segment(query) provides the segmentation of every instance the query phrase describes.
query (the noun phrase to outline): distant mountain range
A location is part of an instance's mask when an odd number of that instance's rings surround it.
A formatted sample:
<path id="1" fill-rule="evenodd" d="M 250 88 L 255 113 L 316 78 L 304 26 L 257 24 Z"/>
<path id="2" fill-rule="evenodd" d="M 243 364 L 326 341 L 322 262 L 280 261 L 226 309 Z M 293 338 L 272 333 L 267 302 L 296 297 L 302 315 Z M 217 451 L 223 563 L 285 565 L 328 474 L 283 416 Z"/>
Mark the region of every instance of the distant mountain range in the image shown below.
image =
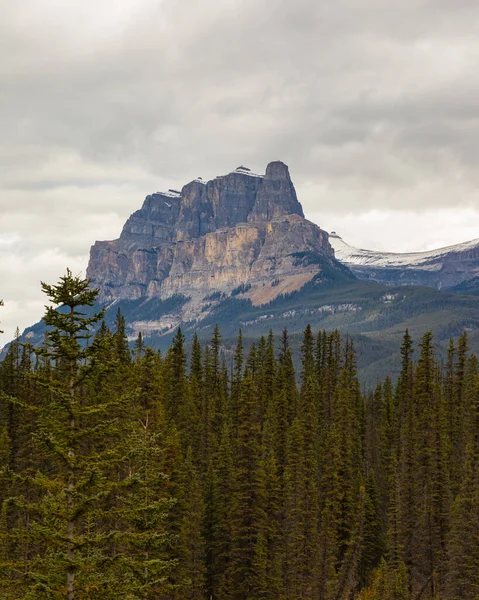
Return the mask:
<path id="1" fill-rule="evenodd" d="M 227 174 L 206 182 L 198 178 L 179 189 L 148 195 L 141 208 L 130 216 L 117 240 L 96 242 L 91 249 L 87 274 L 100 290 L 99 303 L 106 308 L 106 323 L 113 326 L 116 311 L 120 307 L 127 321 L 129 338 L 133 340 L 140 331 L 152 347 L 166 347 L 180 324 L 188 338 L 196 331 L 204 340 L 210 337 L 215 324 L 220 325 L 226 349 L 241 327 L 246 342 L 256 340 L 271 329 L 277 333 L 287 326 L 294 344 L 308 323 L 316 329 L 340 329 L 357 341 L 358 365 L 363 382 L 371 384 L 389 372 L 393 377 L 402 335 L 407 327 L 416 340 L 427 330 L 433 330 L 440 351 L 451 336 L 457 336 L 465 329 L 469 331 L 472 349 L 479 351 L 479 313 L 474 295 L 479 289 L 479 240 L 431 252 L 408 254 L 383 253 L 356 249 L 346 244 L 336 233 L 329 234 L 305 218 L 287 167 L 284 163 L 278 161 L 268 164 L 264 175 L 259 175 L 242 166 Z M 41 343 L 44 326 L 41 322 L 23 333 Z"/>
<path id="2" fill-rule="evenodd" d="M 329 236 L 329 240 L 335 251 L 335 257 L 349 268 L 360 279 L 370 280 L 392 285 L 419 285 L 468 293 L 477 293 L 479 289 L 479 239 L 426 252 L 406 253 L 399 253 L 381 252 L 355 248 L 349 245 L 336 233 L 332 232 Z"/>

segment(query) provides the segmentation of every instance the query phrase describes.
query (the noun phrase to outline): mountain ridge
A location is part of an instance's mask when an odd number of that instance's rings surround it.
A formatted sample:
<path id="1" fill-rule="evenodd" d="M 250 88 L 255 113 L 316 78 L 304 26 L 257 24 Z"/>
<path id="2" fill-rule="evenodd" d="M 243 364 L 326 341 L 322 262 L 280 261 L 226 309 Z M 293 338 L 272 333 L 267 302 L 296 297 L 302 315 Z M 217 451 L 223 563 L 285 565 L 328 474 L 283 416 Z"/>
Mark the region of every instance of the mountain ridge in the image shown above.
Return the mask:
<path id="1" fill-rule="evenodd" d="M 335 232 L 331 232 L 329 238 L 335 252 L 335 257 L 344 264 L 360 279 L 369 280 L 390 285 L 423 285 L 440 289 L 453 290 L 457 287 L 462 290 L 465 283 L 474 279 L 479 275 L 479 238 L 461 243 L 427 251 L 403 253 L 385 252 L 356 248 L 348 244 Z"/>

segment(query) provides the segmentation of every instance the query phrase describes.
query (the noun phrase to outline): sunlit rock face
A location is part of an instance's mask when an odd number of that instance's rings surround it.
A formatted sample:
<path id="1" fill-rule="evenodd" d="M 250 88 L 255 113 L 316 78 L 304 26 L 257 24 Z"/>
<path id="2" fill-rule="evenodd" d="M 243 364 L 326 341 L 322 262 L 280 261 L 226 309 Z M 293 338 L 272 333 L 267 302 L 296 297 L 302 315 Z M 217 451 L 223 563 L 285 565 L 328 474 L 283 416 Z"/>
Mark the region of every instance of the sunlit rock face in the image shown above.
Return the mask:
<path id="1" fill-rule="evenodd" d="M 320 260 L 304 259 L 320 256 L 334 267 L 334 253 L 328 239 L 328 234 L 305 218 L 287 167 L 284 163 L 277 161 L 269 164 L 264 175 L 258 175 L 241 166 L 230 173 L 207 182 L 197 179 L 185 185 L 182 189 L 155 193 L 147 196 L 141 209 L 130 215 L 118 240 L 96 242 L 91 249 L 87 274 L 100 289 L 100 299 L 105 302 L 117 299 L 133 299 L 153 297 L 166 298 L 176 293 L 192 298 L 188 309 L 194 313 L 205 311 L 204 296 L 216 291 L 226 295 L 242 284 L 248 288 L 242 295 L 259 304 L 269 301 L 279 294 L 298 289 L 321 271 Z"/>

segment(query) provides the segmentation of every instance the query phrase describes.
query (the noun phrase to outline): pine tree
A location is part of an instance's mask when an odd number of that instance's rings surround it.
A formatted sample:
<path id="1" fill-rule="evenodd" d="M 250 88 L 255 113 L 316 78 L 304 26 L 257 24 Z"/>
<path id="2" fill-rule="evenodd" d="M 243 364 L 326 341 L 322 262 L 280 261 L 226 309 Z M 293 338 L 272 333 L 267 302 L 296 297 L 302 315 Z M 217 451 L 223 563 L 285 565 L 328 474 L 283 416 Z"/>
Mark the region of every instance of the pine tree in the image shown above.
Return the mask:
<path id="1" fill-rule="evenodd" d="M 449 486 L 447 466 L 447 414 L 444 409 L 432 341 L 432 333 L 428 332 L 423 337 L 420 344 L 421 350 L 417 368 L 414 390 L 418 434 L 416 438 L 416 458 L 415 462 L 417 519 L 414 525 L 413 548 L 415 567 L 412 574 L 415 585 L 422 586 L 429 582 L 431 598 L 437 593 L 435 574 L 440 568 L 444 557 L 445 539 L 447 529 L 446 516 L 448 502 L 447 493 Z"/>
<path id="2" fill-rule="evenodd" d="M 364 521 L 361 536 L 361 553 L 358 568 L 358 583 L 360 588 L 367 587 L 374 571 L 379 565 L 386 549 L 386 542 L 383 522 L 380 509 L 379 496 L 379 491 L 371 471 L 368 475 L 365 489 L 364 506 Z"/>
<path id="3" fill-rule="evenodd" d="M 172 562 L 162 593 L 157 596 L 162 600 L 180 600 L 184 578 L 182 558 L 184 554 L 183 540 L 181 535 L 182 531 L 184 512 L 184 496 L 185 460 L 182 450 L 184 443 L 178 430 L 174 423 L 166 423 L 163 429 L 164 443 L 163 441 L 160 468 L 166 478 L 165 493 L 172 503 L 168 512 L 168 517 L 165 523 L 165 529 L 169 542 L 169 546 L 165 551 L 164 558 Z"/>
<path id="4" fill-rule="evenodd" d="M 171 588 L 167 579 L 175 565 L 169 557 L 169 548 L 177 542 L 175 534 L 168 530 L 168 520 L 177 500 L 168 493 L 168 477 L 162 469 L 162 458 L 163 446 L 160 432 L 156 430 L 146 411 L 144 420 L 137 421 L 127 441 L 128 472 L 121 485 L 117 511 L 121 520 L 121 531 L 117 536 L 116 551 L 118 558 L 115 562 L 115 577 L 117 588 L 130 593 L 132 598 L 151 600 L 170 593 Z"/>
<path id="5" fill-rule="evenodd" d="M 283 414 L 285 420 L 290 426 L 297 414 L 298 404 L 298 393 L 296 381 L 296 376 L 293 361 L 292 353 L 290 347 L 287 329 L 283 329 L 280 350 L 278 358 L 277 386 L 279 390 L 282 390 L 283 398 L 281 401 L 284 406 Z"/>
<path id="6" fill-rule="evenodd" d="M 179 328 L 166 355 L 165 362 L 165 381 L 166 411 L 167 419 L 176 425 L 181 435 L 182 442 L 185 450 L 190 442 L 195 436 L 195 430 L 198 417 L 196 406 L 191 393 L 186 370 L 186 363 L 185 338 L 180 328 Z"/>
<path id="7" fill-rule="evenodd" d="M 205 458 L 203 454 L 202 441 L 203 434 L 202 427 L 202 418 L 205 402 L 205 389 L 201 346 L 197 334 L 195 333 L 192 344 L 192 349 L 189 378 L 189 386 L 191 390 L 191 400 L 196 418 L 190 430 L 191 437 L 189 443 L 193 453 L 193 459 L 196 464 L 201 467 L 203 473 L 206 469 Z"/>
<path id="8" fill-rule="evenodd" d="M 179 559 L 181 567 L 181 582 L 178 596 L 179 600 L 202 600 L 205 596 L 205 554 L 204 541 L 202 537 L 202 529 L 204 517 L 204 507 L 199 477 L 193 462 L 191 449 L 188 450 L 184 466 L 181 495 L 181 509 L 182 513 L 179 534 Z"/>
<path id="9" fill-rule="evenodd" d="M 318 518 L 317 495 L 317 490 L 315 482 L 315 473 L 307 470 L 305 457 L 308 453 L 308 444 L 303 420 L 296 418 L 293 422 L 289 432 L 287 450 L 287 460 L 285 474 L 285 502 L 286 514 L 284 526 L 285 566 L 285 595 L 288 600 L 299 598 L 316 598 L 318 573 L 313 570 L 312 566 L 318 562 L 318 535 L 316 522 Z"/>
<path id="10" fill-rule="evenodd" d="M 142 358 L 145 347 L 143 335 L 141 331 L 139 331 L 138 334 L 137 338 L 135 342 L 135 350 L 134 352 L 136 360 L 138 360 Z"/>
<path id="11" fill-rule="evenodd" d="M 239 331 L 233 359 L 233 371 L 232 375 L 231 386 L 229 418 L 234 432 L 237 432 L 239 408 L 241 392 L 241 388 L 243 377 L 244 353 L 243 338 L 241 328 Z"/>
<path id="12" fill-rule="evenodd" d="M 210 381 L 210 377 L 212 366 L 210 346 L 206 346 L 203 358 L 203 365 L 202 369 L 204 385 L 201 395 L 202 402 L 199 416 L 200 436 L 200 459 L 204 472 L 209 468 L 215 452 L 217 448 L 218 438 L 214 428 L 217 421 L 215 414 L 216 410 L 215 398 L 206 382 Z"/>
<path id="13" fill-rule="evenodd" d="M 304 333 L 302 347 L 302 367 L 301 378 L 302 382 L 299 403 L 298 416 L 292 425 L 289 436 L 287 464 L 285 473 L 286 485 L 286 515 L 285 525 L 287 556 L 290 557 L 286 574 L 286 592 L 288 598 L 315 598 L 318 592 L 318 580 L 317 565 L 319 557 L 318 536 L 317 526 L 319 517 L 318 492 L 318 447 L 317 443 L 318 423 L 315 366 L 313 351 L 314 345 L 311 329 L 308 325 Z"/>
<path id="14" fill-rule="evenodd" d="M 390 532 L 390 543 L 395 540 L 393 562 L 396 566 L 403 561 L 408 574 L 408 588 L 410 592 L 412 587 L 411 570 L 414 562 L 413 555 L 414 551 L 413 538 L 417 510 L 416 501 L 416 469 L 415 448 L 417 433 L 417 409 L 413 398 L 414 368 L 412 361 L 413 345 L 412 338 L 406 329 L 401 348 L 402 366 L 396 390 L 399 417 L 398 430 L 398 446 L 397 467 L 395 473 L 396 479 L 393 485 L 396 497 L 394 505 L 397 514 L 390 514 L 390 523 L 394 528 L 394 533 Z"/>
<path id="15" fill-rule="evenodd" d="M 462 479 L 459 492 L 453 503 L 451 513 L 451 527 L 448 548 L 448 570 L 446 586 L 447 598 L 479 598 L 479 386 L 476 378 L 476 392 L 468 415 L 469 425 L 466 436 L 465 445 L 465 456 Z"/>
<path id="16" fill-rule="evenodd" d="M 125 366 L 131 362 L 131 356 L 126 333 L 126 322 L 120 308 L 118 308 L 115 320 L 115 331 L 113 335 L 117 360 Z"/>
<path id="17" fill-rule="evenodd" d="M 135 368 L 135 377 L 134 382 L 136 386 L 135 404 L 131 407 L 132 412 L 132 416 L 138 416 L 139 421 L 148 418 L 154 430 L 163 425 L 165 418 L 165 393 L 164 366 L 161 358 L 161 354 L 154 352 L 151 348 L 146 347 L 142 354 L 142 358 L 137 358 Z"/>
<path id="18" fill-rule="evenodd" d="M 228 418 L 227 391 L 224 386 L 224 371 L 221 364 L 221 358 L 220 354 L 221 344 L 221 336 L 219 328 L 216 324 L 210 344 L 211 351 L 209 369 L 205 380 L 206 394 L 208 394 L 213 407 L 213 414 L 212 427 L 215 438 L 218 439 L 225 420 Z"/>
<path id="19" fill-rule="evenodd" d="M 341 343 L 339 333 L 333 332 L 327 341 L 326 348 L 327 355 L 326 359 L 325 390 L 326 403 L 323 407 L 321 430 L 323 439 L 320 448 L 320 547 L 321 551 L 319 575 L 320 583 L 319 598 L 326 599 L 347 596 L 357 584 L 360 541 L 363 534 L 365 515 L 365 496 L 362 469 L 362 461 L 364 454 L 362 446 L 363 440 L 362 406 L 351 344 L 346 342 L 344 357 L 341 357 Z"/>
<path id="20" fill-rule="evenodd" d="M 30 406 L 36 415 L 35 443 L 37 455 L 42 457 L 35 472 L 27 476 L 28 493 L 21 487 L 21 495 L 9 497 L 5 503 L 7 521 L 21 511 L 30 525 L 22 530 L 22 523 L 16 519 L 15 526 L 5 533 L 5 540 L 21 535 L 24 548 L 8 566 L 10 584 L 5 589 L 6 599 L 22 592 L 25 598 L 43 594 L 58 595 L 65 589 L 65 597 L 70 600 L 80 595 L 86 598 L 95 597 L 99 589 L 106 599 L 112 593 L 108 572 L 100 568 L 110 534 L 104 527 L 107 521 L 96 518 L 105 511 L 105 500 L 116 485 L 107 479 L 114 462 L 121 460 L 119 446 L 121 423 L 116 417 L 125 398 L 108 399 L 94 395 L 90 382 L 95 378 L 94 367 L 91 363 L 92 347 L 85 344 L 90 336 L 89 329 L 102 318 L 102 313 L 86 316 L 82 309 L 93 305 L 98 292 L 89 288 L 89 281 L 73 275 L 68 269 L 57 285 L 41 284 L 53 305 L 47 307 L 44 319 L 47 326 L 47 347 L 42 350 L 42 356 L 54 367 L 37 371 L 36 379 L 43 389 L 41 404 Z"/>
<path id="21" fill-rule="evenodd" d="M 243 383 L 239 416 L 239 425 L 235 451 L 236 461 L 236 473 L 231 515 L 232 538 L 225 597 L 234 600 L 245 600 L 254 596 L 257 585 L 259 568 L 256 551 L 259 539 L 265 520 L 265 476 L 262 464 L 261 432 L 259 417 L 259 404 L 252 373 L 248 370 Z"/>
<path id="22" fill-rule="evenodd" d="M 234 457 L 229 426 L 225 425 L 222 432 L 214 469 L 211 466 L 211 494 L 209 500 L 208 512 L 210 559 L 210 587 L 208 591 L 208 597 L 218 599 L 227 597 L 229 586 L 229 566 L 231 555 L 232 533 L 232 513 L 233 505 L 232 500 L 236 487 Z"/>
<path id="23" fill-rule="evenodd" d="M 283 561 L 282 532 L 282 496 L 280 479 L 276 459 L 272 448 L 267 449 L 263 444 L 262 470 L 264 470 L 265 482 L 264 514 L 265 520 L 258 537 L 256 552 L 256 597 L 260 600 L 275 600 L 283 595 L 284 590 L 282 572 Z"/>
<path id="24" fill-rule="evenodd" d="M 275 386 L 276 382 L 276 372 L 277 368 L 274 350 L 274 336 L 272 331 L 270 330 L 267 340 L 264 341 L 263 357 L 261 361 L 257 377 L 257 387 L 259 395 L 260 409 L 260 419 L 263 421 L 266 415 L 270 415 L 273 409 L 272 406 L 274 402 L 276 390 Z"/>

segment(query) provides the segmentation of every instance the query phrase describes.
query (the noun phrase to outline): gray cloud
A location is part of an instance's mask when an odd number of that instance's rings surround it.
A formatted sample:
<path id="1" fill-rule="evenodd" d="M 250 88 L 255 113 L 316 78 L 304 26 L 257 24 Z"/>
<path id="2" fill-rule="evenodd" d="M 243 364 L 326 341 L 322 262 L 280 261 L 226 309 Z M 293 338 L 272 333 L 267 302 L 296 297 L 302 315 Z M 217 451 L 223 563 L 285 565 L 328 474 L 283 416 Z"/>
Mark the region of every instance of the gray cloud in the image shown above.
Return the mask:
<path id="1" fill-rule="evenodd" d="M 476 77 L 479 55 L 479 4 L 474 0 L 320 0 L 224 0 L 141 0 L 65 0 L 27 0 L 0 5 L 0 240 L 13 236 L 19 241 L 7 251 L 0 242 L 0 273 L 5 290 L 0 292 L 7 302 L 20 302 L 21 279 L 32 272 L 18 267 L 36 257 L 36 269 L 55 276 L 62 263 L 85 264 L 89 245 L 97 238 L 116 236 L 123 220 L 140 204 L 145 194 L 163 187 L 176 187 L 196 176 L 211 177 L 245 163 L 260 172 L 268 161 L 280 158 L 289 164 L 306 213 L 350 224 L 349 215 L 364 215 L 377 210 L 434 213 L 439 206 L 443 210 L 479 211 L 479 84 Z M 372 238 L 366 221 L 361 221 L 366 240 Z"/>

